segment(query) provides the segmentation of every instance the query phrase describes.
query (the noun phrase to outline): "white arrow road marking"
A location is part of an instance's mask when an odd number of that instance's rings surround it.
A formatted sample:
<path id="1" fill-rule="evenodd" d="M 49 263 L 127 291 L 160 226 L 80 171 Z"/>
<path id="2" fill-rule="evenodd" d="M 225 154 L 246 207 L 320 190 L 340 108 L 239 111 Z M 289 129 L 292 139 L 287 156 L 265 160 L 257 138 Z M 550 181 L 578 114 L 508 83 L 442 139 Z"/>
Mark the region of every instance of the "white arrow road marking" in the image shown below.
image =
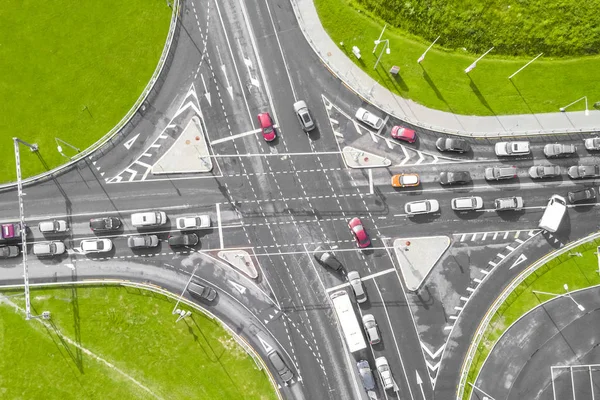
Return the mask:
<path id="1" fill-rule="evenodd" d="M 211 95 L 208 89 L 207 88 L 203 75 L 201 73 L 201 79 L 204 87 L 205 93 L 204 95 L 206 99 L 209 103 L 210 106 L 212 106 L 211 99 Z"/>
<path id="2" fill-rule="evenodd" d="M 240 294 L 244 294 L 247 289 L 247 288 L 233 281 L 229 280 L 232 286 L 240 292 Z"/>
<path id="3" fill-rule="evenodd" d="M 124 143 L 124 147 L 129 150 L 139 136 L 141 134 L 139 133 L 132 138 Z"/>
<path id="4" fill-rule="evenodd" d="M 425 396 L 423 386 L 423 382 L 417 370 L 416 372 L 415 370 L 416 374 L 416 380 L 417 384 L 420 388 L 423 399 L 425 400 Z"/>
<path id="5" fill-rule="evenodd" d="M 257 334 L 257 338 L 258 338 L 261 344 L 265 350 L 265 351 L 267 354 L 271 352 L 273 349 L 274 348 L 270 345 L 263 339 Z"/>
<path id="6" fill-rule="evenodd" d="M 518 258 L 512 265 L 509 269 L 512 269 L 519 264 L 525 261 L 528 258 L 523 254 L 521 254 Z"/>

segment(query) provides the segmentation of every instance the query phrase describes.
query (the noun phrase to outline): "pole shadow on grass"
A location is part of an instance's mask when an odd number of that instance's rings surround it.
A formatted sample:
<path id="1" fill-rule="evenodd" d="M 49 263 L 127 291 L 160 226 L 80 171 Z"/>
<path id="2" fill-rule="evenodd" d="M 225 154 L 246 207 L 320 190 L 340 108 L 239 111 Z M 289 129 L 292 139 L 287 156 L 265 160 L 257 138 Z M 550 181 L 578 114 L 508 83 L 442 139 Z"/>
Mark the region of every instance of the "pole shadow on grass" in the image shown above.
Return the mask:
<path id="1" fill-rule="evenodd" d="M 225 373 L 229 379 L 231 383 L 235 388 L 238 393 L 244 393 L 240 389 L 236 382 L 229 373 L 226 367 L 222 364 L 221 359 L 226 350 L 223 347 L 223 352 L 219 355 L 216 354 L 208 339 L 204 334 L 201 328 L 196 321 L 194 313 L 191 317 L 193 324 L 198 330 L 204 339 L 204 340 L 209 347 L 211 351 L 216 358 L 216 360 L 220 365 L 222 369 Z M 193 327 L 185 320 L 187 326 L 191 329 Z M 236 341 L 236 345 L 239 346 L 239 345 Z"/>
<path id="2" fill-rule="evenodd" d="M 478 99 L 482 105 L 488 109 L 493 115 L 497 115 L 496 114 L 478 88 L 478 87 L 470 75 L 471 74 L 467 74 L 468 78 L 469 78 L 470 82 L 469 84 L 471 89 Z"/>
<path id="3" fill-rule="evenodd" d="M 524 97 L 521 92 L 512 79 L 508 79 L 527 108 L 532 116 L 533 116 L 541 127 L 543 127 L 543 126 L 539 120 L 529 104 Z"/>

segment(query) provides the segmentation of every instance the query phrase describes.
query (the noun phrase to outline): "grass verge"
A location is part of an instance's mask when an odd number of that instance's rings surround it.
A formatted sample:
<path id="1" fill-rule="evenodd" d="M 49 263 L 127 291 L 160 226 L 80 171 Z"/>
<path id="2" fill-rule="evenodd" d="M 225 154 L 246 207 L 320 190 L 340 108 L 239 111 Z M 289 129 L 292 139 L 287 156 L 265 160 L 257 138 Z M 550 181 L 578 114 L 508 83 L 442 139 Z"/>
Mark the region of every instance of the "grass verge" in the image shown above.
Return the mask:
<path id="1" fill-rule="evenodd" d="M 175 302 L 160 295 L 138 289 L 119 287 L 74 288 L 67 289 L 31 290 L 31 298 L 37 315 L 44 310 L 51 310 L 50 328 L 45 327 L 38 321 L 25 321 L 23 313 L 4 303 L 0 307 L 0 377 L 2 398 L 55 399 L 65 400 L 72 399 L 248 399 L 273 400 L 277 398 L 265 372 L 258 370 L 253 360 L 217 322 L 196 311 L 192 315 L 177 323 L 171 312 Z M 24 308 L 24 299 L 19 296 L 8 298 Z M 97 360 L 96 356 L 111 363 L 113 367 Z M 80 350 L 74 343 L 91 352 Z"/>
<path id="2" fill-rule="evenodd" d="M 476 352 L 467 377 L 467 382 L 474 382 L 482 366 L 493 347 L 510 325 L 527 312 L 545 301 L 550 300 L 552 296 L 537 294 L 532 292 L 533 290 L 554 293 L 564 293 L 563 284 L 568 284 L 571 291 L 600 284 L 600 275 L 598 271 L 598 259 L 595 253 L 598 245 L 600 245 L 600 238 L 591 242 L 582 244 L 553 259 L 536 270 L 512 292 L 494 315 L 484 333 Z M 468 384 L 462 398 L 466 400 L 470 398 L 471 388 Z M 581 257 L 574 254 L 581 253 Z"/>
<path id="3" fill-rule="evenodd" d="M 507 79 L 531 58 L 506 58 L 494 57 L 493 52 L 484 58 L 469 75 L 463 71 L 478 57 L 461 50 L 449 51 L 435 47 L 430 50 L 422 63 L 418 65 L 417 60 L 430 44 L 388 26 L 382 38 L 390 41 L 391 54 L 383 54 L 376 70 L 372 69 L 383 47 L 381 43 L 376 54 L 372 54 L 374 40 L 378 38 L 385 23 L 377 17 L 360 7 L 353 0 L 314 0 L 322 24 L 332 39 L 358 66 L 390 91 L 431 108 L 467 115 L 495 115 L 558 112 L 560 108 L 586 95 L 591 109 L 593 103 L 600 100 L 600 74 L 593 73 L 600 68 L 599 56 L 567 59 L 540 58 L 511 80 Z M 361 49 L 362 58 L 358 61 L 351 52 L 354 45 Z M 568 111 L 579 111 L 584 109 L 584 101 L 569 107 Z M 393 65 L 400 66 L 400 73 L 395 77 L 388 72 Z"/>
<path id="4" fill-rule="evenodd" d="M 43 1 L 4 0 L 0 9 L 0 42 L 2 53 L 0 60 L 0 95 L 3 107 L 0 122 L 0 143 L 4 153 L 0 161 L 0 182 L 14 181 L 16 177 L 15 163 L 11 138 L 15 136 L 30 143 L 39 143 L 39 153 L 32 153 L 25 147 L 21 146 L 21 162 L 23 177 L 34 175 L 64 163 L 67 159 L 58 153 L 55 136 L 80 149 L 86 148 L 104 135 L 119 122 L 140 95 L 153 73 L 165 43 L 170 22 L 171 10 L 163 0 L 107 0 L 88 2 L 65 0 Z M 77 152 L 63 144 L 63 152 L 68 156 L 74 156 Z"/>

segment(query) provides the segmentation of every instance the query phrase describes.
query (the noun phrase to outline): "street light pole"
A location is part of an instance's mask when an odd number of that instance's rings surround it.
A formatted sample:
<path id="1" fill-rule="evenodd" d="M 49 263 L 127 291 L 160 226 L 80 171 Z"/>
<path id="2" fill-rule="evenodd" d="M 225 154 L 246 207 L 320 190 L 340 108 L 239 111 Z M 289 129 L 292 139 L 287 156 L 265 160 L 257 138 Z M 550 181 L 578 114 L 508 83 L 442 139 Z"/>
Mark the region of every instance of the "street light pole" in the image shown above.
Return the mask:
<path id="1" fill-rule="evenodd" d="M 25 303 L 26 321 L 35 318 L 38 318 L 31 315 L 30 297 L 28 271 L 27 258 L 27 246 L 26 242 L 27 238 L 27 232 L 25 224 L 24 215 L 21 169 L 20 162 L 20 158 L 19 143 L 23 144 L 29 147 L 32 152 L 38 151 L 38 144 L 30 144 L 18 138 L 14 137 L 13 138 L 16 166 L 17 179 L 18 197 L 20 219 L 21 235 L 21 241 L 23 249 L 22 253 Z M 49 311 L 44 311 L 42 315 L 43 318 L 48 319 L 50 315 Z"/>
<path id="2" fill-rule="evenodd" d="M 382 30 L 378 39 L 374 41 L 375 45 L 373 50 L 372 52 L 374 55 L 377 48 L 377 47 L 381 41 L 381 38 L 387 26 L 387 24 L 385 24 L 383 29 Z"/>
<path id="3" fill-rule="evenodd" d="M 181 318 L 185 317 L 181 314 L 181 310 L 178 310 L 177 307 L 186 291 L 193 278 L 198 266 L 196 265 L 189 279 L 184 288 L 175 305 L 172 311 L 172 314 L 180 314 L 180 318 L 178 318 L 176 322 L 180 320 Z"/>
<path id="4" fill-rule="evenodd" d="M 65 157 L 70 159 L 70 157 L 66 156 L 63 152 L 62 146 L 58 143 L 60 142 L 68 146 L 77 151 L 77 153 L 80 153 L 81 151 L 80 149 L 59 138 L 55 137 L 55 141 L 57 145 L 57 150 L 59 153 Z"/>
<path id="5" fill-rule="evenodd" d="M 427 53 L 433 46 L 438 40 L 441 36 L 438 36 L 425 51 L 419 58 L 417 61 L 420 64 L 424 59 Z"/>
<path id="6" fill-rule="evenodd" d="M 522 67 L 510 76 L 507 78 L 510 80 L 520 72 L 536 60 L 541 56 L 544 54 L 542 53 L 541 53 L 533 59 L 527 63 Z"/>
<path id="7" fill-rule="evenodd" d="M 474 62 L 465 69 L 465 73 L 467 73 L 467 74 L 473 70 L 476 67 L 477 63 L 478 62 L 494 49 L 494 47 L 492 47 L 481 56 Z"/>
<path id="8" fill-rule="evenodd" d="M 572 105 L 582 100 L 585 100 L 585 114 L 586 116 L 589 115 L 588 105 L 587 96 L 583 96 L 583 97 L 563 107 L 559 108 L 560 112 L 566 112 L 566 109 Z"/>
<path id="9" fill-rule="evenodd" d="M 386 40 L 376 41 L 378 45 L 380 41 L 385 43 L 384 47 L 380 53 L 380 54 L 375 64 L 374 69 L 376 69 L 379 62 L 385 50 L 386 54 L 390 54 L 389 40 L 388 39 L 384 39 Z"/>

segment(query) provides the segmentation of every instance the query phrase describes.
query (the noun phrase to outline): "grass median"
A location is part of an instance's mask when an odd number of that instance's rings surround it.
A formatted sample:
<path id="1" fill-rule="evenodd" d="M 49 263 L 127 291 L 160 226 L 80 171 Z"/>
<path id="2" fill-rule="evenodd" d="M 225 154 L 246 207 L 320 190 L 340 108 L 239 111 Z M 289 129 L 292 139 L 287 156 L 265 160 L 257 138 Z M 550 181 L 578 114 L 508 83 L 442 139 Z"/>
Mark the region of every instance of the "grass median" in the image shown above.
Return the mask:
<path id="1" fill-rule="evenodd" d="M 0 182 L 15 181 L 16 175 L 12 138 L 16 136 L 25 141 L 39 144 L 39 153 L 32 153 L 25 147 L 21 146 L 21 163 L 23 176 L 31 176 L 53 168 L 68 160 L 57 151 L 55 136 L 80 149 L 88 147 L 112 129 L 122 118 L 135 102 L 152 76 L 165 44 L 170 22 L 171 10 L 164 0 L 107 0 L 87 2 L 66 0 L 40 1 L 4 0 L 0 9 L 0 42 L 2 53 L 0 60 L 0 96 L 3 108 L 0 120 L 0 148 L 4 149 L 0 163 Z M 74 156 L 76 151 L 63 144 L 65 156 Z"/>
<path id="2" fill-rule="evenodd" d="M 597 248 L 600 244 L 600 238 L 594 241 L 582 244 L 551 260 L 539 268 L 514 289 L 492 318 L 481 339 L 468 373 L 467 382 L 474 383 L 487 357 L 499 339 L 512 324 L 529 311 L 552 297 L 547 295 L 533 293 L 533 290 L 560 294 L 565 293 L 563 285 L 568 284 L 569 290 L 575 290 L 593 286 L 600 284 L 600 275 L 598 271 L 598 260 L 596 252 Z M 469 400 L 472 388 L 467 384 L 463 397 L 464 400 Z"/>
<path id="3" fill-rule="evenodd" d="M 0 350 L 3 355 L 0 359 L 0 379 L 2 383 L 2 397 L 9 399 L 19 398 L 56 400 L 115 399 L 255 399 L 264 400 L 277 398 L 265 372 L 258 369 L 253 360 L 217 322 L 196 311 L 189 317 L 175 323 L 176 316 L 171 314 L 175 302 L 153 292 L 123 287 L 74 287 L 69 289 L 31 290 L 31 299 L 36 315 L 47 309 L 52 313 L 47 327 L 35 320 L 25 321 L 24 314 L 3 301 L 0 306 Z M 8 298 L 21 307 L 25 307 L 22 296 Z"/>
<path id="4" fill-rule="evenodd" d="M 374 42 L 379 36 L 384 25 L 383 21 L 351 0 L 314 0 L 322 24 L 332 39 L 358 66 L 390 91 L 431 108 L 467 115 L 495 115 L 558 112 L 560 108 L 586 95 L 591 109 L 593 103 L 600 100 L 600 74 L 593 72 L 600 69 L 600 56 L 564 59 L 540 58 L 511 80 L 507 79 L 533 57 L 521 58 L 495 57 L 493 52 L 477 63 L 477 67 L 468 74 L 463 71 L 479 56 L 461 50 L 453 51 L 435 47 L 430 50 L 421 64 L 416 62 L 430 44 L 408 33 L 387 26 L 382 39 L 389 39 L 391 51 L 389 55 L 384 52 L 375 71 L 374 66 L 384 46 L 380 44 L 376 53 L 372 54 Z M 569 111 L 582 111 L 586 104 L 581 101 L 568 108 Z M 360 48 L 363 57 L 358 61 L 352 53 L 353 46 Z M 400 73 L 395 77 L 388 72 L 393 65 L 400 66 Z"/>

